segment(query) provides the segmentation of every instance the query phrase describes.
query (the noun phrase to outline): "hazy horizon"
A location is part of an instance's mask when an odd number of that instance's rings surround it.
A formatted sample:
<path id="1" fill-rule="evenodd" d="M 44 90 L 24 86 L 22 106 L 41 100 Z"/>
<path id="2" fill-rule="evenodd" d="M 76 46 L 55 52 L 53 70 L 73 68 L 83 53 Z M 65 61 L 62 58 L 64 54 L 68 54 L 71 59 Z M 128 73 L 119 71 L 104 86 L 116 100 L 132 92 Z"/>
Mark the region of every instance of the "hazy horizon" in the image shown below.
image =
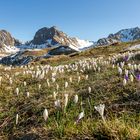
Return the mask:
<path id="1" fill-rule="evenodd" d="M 122 29 L 128 28 L 139 27 L 140 23 L 140 18 L 139 20 L 140 15 L 139 10 L 140 0 L 118 0 L 114 2 L 111 0 L 105 0 L 107 1 L 101 0 L 96 1 L 90 0 L 87 1 L 83 0 L 71 0 L 66 2 L 65 0 L 55 1 L 57 0 L 39 0 L 41 1 L 33 0 L 20 0 L 22 1 L 14 0 L 6 0 L 1 2 L 1 11 L 0 20 L 1 18 L 0 30 L 4 29 L 8 31 L 16 38 L 22 41 L 27 41 L 32 40 L 34 35 L 37 30 L 43 27 L 47 27 L 56 26 L 61 30 L 66 33 L 70 36 L 93 41 L 97 41 L 100 38 L 106 37 L 111 33 L 115 33 Z"/>

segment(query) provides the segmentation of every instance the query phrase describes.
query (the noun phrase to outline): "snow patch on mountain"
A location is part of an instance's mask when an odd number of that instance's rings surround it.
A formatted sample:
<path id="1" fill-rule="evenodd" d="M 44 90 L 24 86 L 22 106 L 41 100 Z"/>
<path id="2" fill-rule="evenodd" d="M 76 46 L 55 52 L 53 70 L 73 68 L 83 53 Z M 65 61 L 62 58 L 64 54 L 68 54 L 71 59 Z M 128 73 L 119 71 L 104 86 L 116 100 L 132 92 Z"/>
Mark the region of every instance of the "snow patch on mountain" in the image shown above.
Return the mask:
<path id="1" fill-rule="evenodd" d="M 77 38 L 76 39 L 78 43 L 78 47 L 77 45 L 78 49 L 83 49 L 91 46 L 95 44 L 94 43 L 90 41 L 86 40 L 81 40 Z"/>
<path id="2" fill-rule="evenodd" d="M 9 53 L 14 53 L 19 51 L 19 49 L 17 47 L 13 46 L 8 46 L 4 44 L 4 47 L 2 48 L 0 48 L 0 52 Z"/>

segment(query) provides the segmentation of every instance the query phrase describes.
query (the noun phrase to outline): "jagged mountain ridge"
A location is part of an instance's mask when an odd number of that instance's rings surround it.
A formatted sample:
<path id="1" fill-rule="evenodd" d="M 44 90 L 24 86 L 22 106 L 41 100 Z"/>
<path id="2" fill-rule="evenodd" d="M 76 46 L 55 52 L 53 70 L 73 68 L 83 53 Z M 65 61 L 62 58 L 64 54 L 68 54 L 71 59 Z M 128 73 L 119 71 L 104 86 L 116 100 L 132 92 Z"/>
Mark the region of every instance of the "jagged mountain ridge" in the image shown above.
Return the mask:
<path id="1" fill-rule="evenodd" d="M 134 41 L 140 39 L 140 28 L 138 27 L 134 27 L 136 28 L 123 29 L 114 34 L 111 34 L 106 38 L 99 39 L 96 44 L 97 44 L 97 46 L 111 45 L 112 44 L 121 42 L 125 42 Z"/>

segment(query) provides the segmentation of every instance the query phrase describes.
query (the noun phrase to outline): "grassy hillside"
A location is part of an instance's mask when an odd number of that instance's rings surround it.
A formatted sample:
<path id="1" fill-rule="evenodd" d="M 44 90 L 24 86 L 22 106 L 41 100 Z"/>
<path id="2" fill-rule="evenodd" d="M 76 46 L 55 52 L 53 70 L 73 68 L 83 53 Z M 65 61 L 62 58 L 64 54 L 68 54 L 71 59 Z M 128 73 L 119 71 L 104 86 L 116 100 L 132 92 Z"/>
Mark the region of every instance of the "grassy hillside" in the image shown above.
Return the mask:
<path id="1" fill-rule="evenodd" d="M 87 50 L 82 52 L 73 53 L 69 55 L 60 55 L 47 59 L 36 60 L 34 64 L 34 62 L 32 62 L 33 65 L 40 64 L 38 65 L 43 64 L 43 65 L 46 64 L 55 65 L 64 64 L 68 64 L 76 61 L 76 60 L 88 58 L 92 58 L 92 57 L 96 58 L 102 56 L 104 57 L 113 56 L 114 54 L 121 53 L 125 52 L 128 47 L 135 45 L 140 44 L 140 40 L 136 40 L 138 41 L 130 42 L 122 43 L 110 46 L 101 47 L 93 48 Z M 31 55 L 34 55 L 32 54 L 31 53 L 30 51 L 30 54 Z M 44 50 L 43 52 L 45 52 Z"/>
<path id="2" fill-rule="evenodd" d="M 81 53 L 73 54 L 69 56 L 59 56 L 34 62 L 27 66 L 19 67 L 12 67 L 0 66 L 0 139 L 68 139 L 105 139 L 109 140 L 111 139 L 115 140 L 124 139 L 140 139 L 140 102 L 139 104 L 140 96 L 140 78 L 138 77 L 140 73 L 140 54 L 138 51 L 129 53 L 124 50 L 133 43 L 124 43 L 116 46 L 103 47 L 91 49 Z M 101 115 L 96 109 L 101 104 L 105 105 L 104 113 Z M 48 110 L 48 116 L 45 122 L 43 115 L 44 109 Z M 78 117 L 81 112 L 85 115 L 80 119 Z M 121 72 L 118 68 L 122 69 L 122 74 Z M 78 97 L 78 101 L 76 102 L 77 97 Z M 60 106 L 58 105 L 60 100 Z"/>

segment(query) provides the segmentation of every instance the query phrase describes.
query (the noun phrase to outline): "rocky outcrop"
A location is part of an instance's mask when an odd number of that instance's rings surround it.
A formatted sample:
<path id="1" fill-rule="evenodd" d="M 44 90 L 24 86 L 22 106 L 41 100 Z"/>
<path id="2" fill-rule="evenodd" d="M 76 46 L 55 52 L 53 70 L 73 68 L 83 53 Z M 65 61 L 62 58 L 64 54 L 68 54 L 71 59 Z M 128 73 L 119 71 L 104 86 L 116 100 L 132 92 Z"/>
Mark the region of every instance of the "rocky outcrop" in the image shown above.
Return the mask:
<path id="1" fill-rule="evenodd" d="M 101 38 L 103 39 L 99 39 L 97 42 L 98 47 L 99 46 L 104 46 L 111 45 L 121 42 L 115 39 L 109 38 Z"/>
<path id="2" fill-rule="evenodd" d="M 60 46 L 58 47 L 53 49 L 48 52 L 49 55 L 62 55 L 62 54 L 66 55 L 76 52 L 73 48 L 72 50 L 69 46 Z"/>

